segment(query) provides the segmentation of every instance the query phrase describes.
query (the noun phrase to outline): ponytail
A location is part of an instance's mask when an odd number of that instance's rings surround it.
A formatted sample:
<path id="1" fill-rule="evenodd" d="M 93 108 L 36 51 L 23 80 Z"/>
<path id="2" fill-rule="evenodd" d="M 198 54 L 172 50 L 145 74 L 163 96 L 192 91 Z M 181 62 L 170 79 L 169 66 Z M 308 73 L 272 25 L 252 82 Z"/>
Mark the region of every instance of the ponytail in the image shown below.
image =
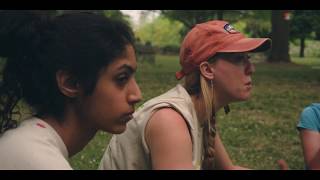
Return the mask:
<path id="1" fill-rule="evenodd" d="M 204 150 L 204 157 L 202 165 L 202 169 L 213 169 L 215 165 L 214 166 L 214 162 L 215 146 L 214 148 L 216 132 L 215 109 L 215 91 L 214 89 L 212 79 L 210 85 L 210 87 L 207 80 L 202 76 L 200 78 L 201 89 L 204 103 L 206 111 L 206 117 L 207 121 L 204 122 L 203 136 Z"/>

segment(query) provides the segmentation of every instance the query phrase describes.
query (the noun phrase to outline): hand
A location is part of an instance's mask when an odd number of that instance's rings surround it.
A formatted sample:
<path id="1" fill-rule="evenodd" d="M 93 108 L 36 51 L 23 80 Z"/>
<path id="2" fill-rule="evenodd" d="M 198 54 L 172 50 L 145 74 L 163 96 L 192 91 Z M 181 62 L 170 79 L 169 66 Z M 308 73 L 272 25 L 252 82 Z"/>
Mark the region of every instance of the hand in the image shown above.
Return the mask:
<path id="1" fill-rule="evenodd" d="M 277 161 L 279 162 L 278 163 L 280 170 L 289 170 L 289 168 L 285 160 L 281 159 Z"/>

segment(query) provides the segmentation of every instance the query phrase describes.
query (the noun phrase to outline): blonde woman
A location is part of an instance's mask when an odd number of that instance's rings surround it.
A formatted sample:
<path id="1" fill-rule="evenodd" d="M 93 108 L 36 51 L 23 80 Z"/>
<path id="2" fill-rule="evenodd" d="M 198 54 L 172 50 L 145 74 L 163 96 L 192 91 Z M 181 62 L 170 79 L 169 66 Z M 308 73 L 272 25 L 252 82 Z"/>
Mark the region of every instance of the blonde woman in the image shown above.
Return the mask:
<path id="1" fill-rule="evenodd" d="M 128 123 L 127 131 L 120 135 L 114 135 L 110 141 L 100 165 L 100 169 L 245 169 L 232 163 L 216 130 L 216 124 L 215 113 L 224 107 L 228 112 L 228 103 L 247 100 L 250 96 L 252 85 L 251 75 L 256 71 L 249 59 L 248 52 L 258 52 L 266 50 L 271 47 L 271 40 L 266 38 L 247 38 L 241 33 L 235 30 L 227 21 L 210 21 L 195 26 L 186 36 L 182 44 L 180 52 L 180 62 L 182 70 L 176 73 L 177 80 L 184 78 L 184 85 L 179 84 L 167 92 L 146 102 L 135 112 L 133 120 Z"/>

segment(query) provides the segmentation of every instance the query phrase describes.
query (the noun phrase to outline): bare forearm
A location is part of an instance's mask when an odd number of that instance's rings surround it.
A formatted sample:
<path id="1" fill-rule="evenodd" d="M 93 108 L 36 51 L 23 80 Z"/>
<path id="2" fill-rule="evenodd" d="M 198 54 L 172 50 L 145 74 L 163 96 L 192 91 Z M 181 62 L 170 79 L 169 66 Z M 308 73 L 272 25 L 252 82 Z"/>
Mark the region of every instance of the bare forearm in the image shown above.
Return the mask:
<path id="1" fill-rule="evenodd" d="M 218 133 L 217 134 L 215 140 L 215 168 L 217 169 L 221 169 L 225 170 L 229 169 L 233 169 L 234 166 L 223 144 Z"/>

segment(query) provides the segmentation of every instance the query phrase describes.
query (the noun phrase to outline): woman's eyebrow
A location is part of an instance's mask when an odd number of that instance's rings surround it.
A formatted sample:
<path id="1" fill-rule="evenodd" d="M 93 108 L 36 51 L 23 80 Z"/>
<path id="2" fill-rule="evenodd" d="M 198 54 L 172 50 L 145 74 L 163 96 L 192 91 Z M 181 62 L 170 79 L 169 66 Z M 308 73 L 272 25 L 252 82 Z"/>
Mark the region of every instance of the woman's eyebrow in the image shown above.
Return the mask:
<path id="1" fill-rule="evenodd" d="M 136 68 L 134 68 L 131 66 L 127 64 L 124 64 L 116 69 L 121 70 L 123 69 L 129 72 L 130 73 L 134 73 L 136 70 Z"/>

